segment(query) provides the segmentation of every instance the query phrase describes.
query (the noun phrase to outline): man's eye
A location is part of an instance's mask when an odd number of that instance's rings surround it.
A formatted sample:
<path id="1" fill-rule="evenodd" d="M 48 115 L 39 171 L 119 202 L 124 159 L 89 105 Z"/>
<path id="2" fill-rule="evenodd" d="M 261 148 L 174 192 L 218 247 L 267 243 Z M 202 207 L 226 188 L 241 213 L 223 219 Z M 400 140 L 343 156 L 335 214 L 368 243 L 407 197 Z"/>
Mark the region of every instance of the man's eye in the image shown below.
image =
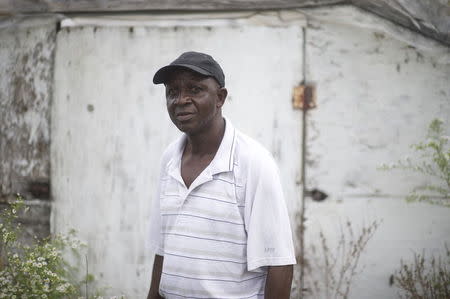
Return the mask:
<path id="1" fill-rule="evenodd" d="M 198 87 L 192 87 L 191 90 L 191 92 L 195 94 L 196 93 L 198 93 L 202 90 Z"/>
<path id="2" fill-rule="evenodd" d="M 176 97 L 177 91 L 173 89 L 169 89 L 167 92 L 167 96 L 170 97 L 174 97 L 175 95 Z"/>

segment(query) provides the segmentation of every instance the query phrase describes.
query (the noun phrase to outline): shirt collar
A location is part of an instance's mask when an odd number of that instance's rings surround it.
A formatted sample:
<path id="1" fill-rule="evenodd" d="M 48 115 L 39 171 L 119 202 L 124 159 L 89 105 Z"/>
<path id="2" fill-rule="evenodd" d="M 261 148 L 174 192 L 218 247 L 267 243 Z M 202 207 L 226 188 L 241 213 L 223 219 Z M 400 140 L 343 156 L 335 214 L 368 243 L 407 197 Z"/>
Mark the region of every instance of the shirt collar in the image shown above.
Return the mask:
<path id="1" fill-rule="evenodd" d="M 225 132 L 223 138 L 216 154 L 214 158 L 211 162 L 209 166 L 212 175 L 218 173 L 232 171 L 234 166 L 234 153 L 236 138 L 236 132 L 233 126 L 230 121 L 225 117 Z"/>
<path id="2" fill-rule="evenodd" d="M 211 176 L 218 173 L 232 171 L 234 166 L 234 154 L 236 139 L 236 131 L 228 118 L 224 117 L 225 121 L 225 132 L 219 147 L 213 159 L 206 169 Z M 168 174 L 183 183 L 181 176 L 181 160 L 187 137 L 184 133 L 176 142 L 174 154 L 168 165 Z"/>

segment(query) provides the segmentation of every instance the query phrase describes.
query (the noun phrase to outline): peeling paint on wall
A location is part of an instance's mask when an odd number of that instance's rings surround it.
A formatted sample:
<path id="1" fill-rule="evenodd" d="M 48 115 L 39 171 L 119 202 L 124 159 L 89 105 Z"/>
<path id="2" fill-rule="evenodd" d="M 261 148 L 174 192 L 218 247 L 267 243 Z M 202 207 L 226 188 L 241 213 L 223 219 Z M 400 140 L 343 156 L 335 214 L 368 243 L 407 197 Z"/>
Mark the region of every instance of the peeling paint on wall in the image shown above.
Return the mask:
<path id="1" fill-rule="evenodd" d="M 56 24 L 41 24 L 34 26 L 28 21 L 23 25 L 17 24 L 0 28 L 0 116 L 0 197 L 9 196 L 18 192 L 26 194 L 29 182 L 38 181 L 48 182 L 50 175 L 50 158 L 49 144 L 50 140 L 49 123 L 50 119 L 49 110 L 51 99 L 53 80 L 52 72 L 56 33 Z"/>
<path id="2" fill-rule="evenodd" d="M 5 196 L 27 189 L 30 181 L 43 182 L 34 186 L 36 194 L 45 189 L 51 177 L 55 199 L 52 217 L 55 233 L 77 228 L 89 247 L 89 263 L 101 281 L 114 286 L 108 293 L 142 297 L 148 286 L 152 255 L 144 250 L 145 229 L 157 175 L 159 157 L 164 147 L 177 135 L 165 113 L 162 91 L 151 84 L 151 77 L 155 69 L 173 59 L 180 51 L 193 48 L 210 52 L 223 63 L 230 93 L 224 112 L 238 128 L 259 140 L 272 152 L 280 166 L 293 229 L 297 229 L 300 196 L 301 116 L 291 108 L 291 89 L 302 80 L 302 26 L 307 26 L 307 79 L 317 83 L 318 107 L 309 113 L 307 148 L 308 188 L 319 188 L 331 196 L 325 202 L 309 204 L 307 212 L 307 243 L 317 241 L 317 230 L 323 227 L 330 235 L 345 215 L 354 221 L 382 215 L 387 221 L 365 261 L 374 267 L 369 275 L 359 278 L 353 297 L 389 298 L 395 295 L 384 283 L 395 260 L 405 249 L 439 245 L 437 241 L 449 235 L 448 218 L 441 210 L 421 204 L 409 206 L 400 200 L 410 179 L 376 175 L 376 164 L 400 156 L 421 130 L 433 115 L 448 116 L 449 50 L 441 45 L 348 6 L 284 12 L 242 13 L 235 17 L 212 18 L 206 13 L 201 19 L 189 18 L 178 21 L 177 16 L 129 16 L 121 21 L 108 17 L 72 19 L 57 35 L 58 45 L 54 82 L 52 68 L 56 34 L 54 23 L 37 26 L 0 26 L 0 195 Z M 43 215 L 49 213 L 49 206 L 37 202 Z M 411 215 L 422 220 L 411 230 Z M 121 263 L 120 274 L 114 267 L 119 259 Z M 248 116 L 255 106 L 260 112 Z M 54 91 L 55 103 L 50 100 Z"/>
<path id="3" fill-rule="evenodd" d="M 13 199 L 16 193 L 22 194 L 26 199 L 25 203 L 28 208 L 28 213 L 19 215 L 19 221 L 23 223 L 24 233 L 22 237 L 27 244 L 34 242 L 35 238 L 43 238 L 48 236 L 50 232 L 50 216 L 51 206 L 49 200 L 50 166 L 50 106 L 52 94 L 53 76 L 53 62 L 56 34 L 56 23 L 52 17 L 46 18 L 38 18 L 2 20 L 0 28 L 0 208 L 6 205 L 6 201 Z"/>

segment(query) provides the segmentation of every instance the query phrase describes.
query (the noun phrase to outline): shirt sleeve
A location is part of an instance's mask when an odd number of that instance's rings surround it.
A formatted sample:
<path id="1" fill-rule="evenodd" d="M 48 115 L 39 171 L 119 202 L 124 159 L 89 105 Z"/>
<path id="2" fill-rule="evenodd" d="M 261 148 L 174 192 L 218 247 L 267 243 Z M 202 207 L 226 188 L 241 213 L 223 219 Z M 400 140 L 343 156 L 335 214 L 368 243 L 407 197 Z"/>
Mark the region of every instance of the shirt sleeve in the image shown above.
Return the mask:
<path id="1" fill-rule="evenodd" d="M 287 208 L 284 199 L 278 167 L 269 153 L 266 157 L 261 157 L 253 162 L 250 166 L 247 179 L 246 194 L 246 206 L 245 217 L 248 237 L 247 242 L 247 262 L 249 271 L 260 271 L 260 268 L 266 266 L 275 266 L 296 264 L 292 235 Z"/>

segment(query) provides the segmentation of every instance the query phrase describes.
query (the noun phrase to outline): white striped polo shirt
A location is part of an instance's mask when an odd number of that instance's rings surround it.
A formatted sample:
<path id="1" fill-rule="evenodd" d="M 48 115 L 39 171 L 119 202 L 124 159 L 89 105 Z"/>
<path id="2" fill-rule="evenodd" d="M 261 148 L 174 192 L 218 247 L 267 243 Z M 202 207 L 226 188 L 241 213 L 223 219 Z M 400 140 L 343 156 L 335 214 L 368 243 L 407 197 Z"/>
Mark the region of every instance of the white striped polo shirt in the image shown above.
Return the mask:
<path id="1" fill-rule="evenodd" d="M 150 244 L 158 255 L 164 256 L 164 260 L 159 293 L 166 298 L 238 298 L 263 299 L 267 271 L 267 266 L 295 264 L 295 257 L 288 215 L 283 196 L 278 169 L 270 153 L 255 141 L 235 129 L 227 118 L 225 133 L 214 159 L 194 181 L 188 189 L 185 185 L 180 170 L 182 155 L 186 141 L 186 135 L 182 136 L 168 147 L 163 156 L 158 194 L 153 206 L 151 219 Z"/>

